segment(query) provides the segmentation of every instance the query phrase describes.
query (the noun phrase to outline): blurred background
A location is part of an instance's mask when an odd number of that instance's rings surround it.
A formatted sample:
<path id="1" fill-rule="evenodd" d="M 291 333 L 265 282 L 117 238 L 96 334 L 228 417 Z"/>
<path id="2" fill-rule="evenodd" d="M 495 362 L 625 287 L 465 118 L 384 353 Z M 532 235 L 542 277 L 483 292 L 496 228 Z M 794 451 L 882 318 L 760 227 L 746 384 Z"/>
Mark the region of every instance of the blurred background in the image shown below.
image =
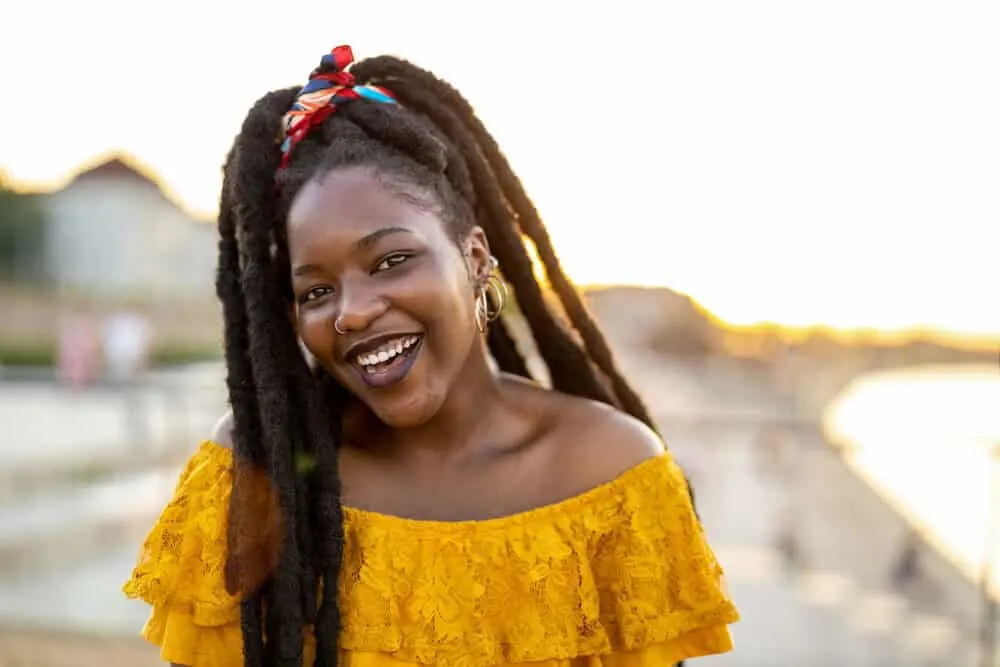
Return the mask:
<path id="1" fill-rule="evenodd" d="M 815 2 L 584 3 L 399 1 L 343 4 L 302 0 L 293 4 L 177 1 L 163 5 L 94 0 L 5 6 L 0 61 L 0 394 L 0 666 L 154 665 L 157 652 L 137 638 L 147 610 L 120 594 L 144 535 L 171 492 L 181 465 L 225 408 L 220 315 L 214 296 L 215 210 L 223 157 L 250 104 L 267 90 L 303 82 L 324 51 L 348 41 L 359 57 L 388 53 L 404 56 L 450 80 L 471 100 L 502 146 L 543 214 L 568 272 L 580 284 L 628 373 L 651 405 L 670 447 L 692 477 L 702 517 L 742 613 L 732 654 L 695 661 L 707 665 L 996 666 L 1000 538 L 1000 307 L 996 256 L 1000 213 L 1000 6 L 994 2 L 851 1 Z"/>

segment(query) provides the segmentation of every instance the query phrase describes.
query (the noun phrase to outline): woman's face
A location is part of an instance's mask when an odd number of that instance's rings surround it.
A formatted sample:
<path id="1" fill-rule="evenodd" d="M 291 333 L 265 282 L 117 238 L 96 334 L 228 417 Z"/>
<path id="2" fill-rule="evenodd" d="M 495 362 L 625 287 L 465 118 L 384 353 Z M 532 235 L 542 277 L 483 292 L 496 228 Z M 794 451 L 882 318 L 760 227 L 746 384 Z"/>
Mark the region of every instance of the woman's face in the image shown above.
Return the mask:
<path id="1" fill-rule="evenodd" d="M 387 425 L 398 428 L 420 425 L 437 413 L 479 341 L 475 317 L 476 284 L 489 272 L 489 253 L 484 234 L 477 227 L 457 244 L 443 222 L 428 206 L 415 205 L 368 168 L 338 169 L 306 184 L 294 199 L 288 217 L 288 243 L 295 305 L 294 316 L 297 332 L 316 362 L 365 404 Z"/>

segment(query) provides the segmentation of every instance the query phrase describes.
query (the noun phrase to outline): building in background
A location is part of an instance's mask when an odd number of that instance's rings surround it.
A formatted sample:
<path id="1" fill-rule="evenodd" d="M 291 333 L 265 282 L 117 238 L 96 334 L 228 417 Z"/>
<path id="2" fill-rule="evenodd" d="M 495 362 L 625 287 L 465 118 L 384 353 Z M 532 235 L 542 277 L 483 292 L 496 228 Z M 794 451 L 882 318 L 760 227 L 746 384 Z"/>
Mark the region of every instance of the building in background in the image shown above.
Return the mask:
<path id="1" fill-rule="evenodd" d="M 92 296 L 125 296 L 141 300 L 205 295 L 213 286 L 217 250 L 215 226 L 192 216 L 175 203 L 150 176 L 126 158 L 114 157 L 80 173 L 64 187 L 41 198 L 48 215 L 42 261 L 47 282 L 61 291 L 86 293 Z"/>

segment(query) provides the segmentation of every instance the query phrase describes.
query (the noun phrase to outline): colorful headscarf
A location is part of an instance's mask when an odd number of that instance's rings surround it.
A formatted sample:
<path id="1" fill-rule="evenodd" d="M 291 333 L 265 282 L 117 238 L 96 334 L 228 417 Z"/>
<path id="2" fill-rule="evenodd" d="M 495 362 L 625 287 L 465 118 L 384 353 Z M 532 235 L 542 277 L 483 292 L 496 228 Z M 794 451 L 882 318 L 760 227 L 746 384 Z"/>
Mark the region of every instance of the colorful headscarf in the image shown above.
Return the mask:
<path id="1" fill-rule="evenodd" d="M 308 134 L 310 129 L 318 125 L 341 105 L 352 100 L 363 98 L 382 103 L 397 103 L 389 91 L 381 87 L 370 85 L 357 85 L 353 75 L 345 70 L 353 61 L 353 53 L 349 45 L 335 47 L 331 53 L 323 56 L 320 66 L 313 71 L 308 82 L 299 92 L 295 102 L 282 119 L 283 140 L 281 145 L 282 157 L 279 170 L 288 165 L 291 149 Z"/>

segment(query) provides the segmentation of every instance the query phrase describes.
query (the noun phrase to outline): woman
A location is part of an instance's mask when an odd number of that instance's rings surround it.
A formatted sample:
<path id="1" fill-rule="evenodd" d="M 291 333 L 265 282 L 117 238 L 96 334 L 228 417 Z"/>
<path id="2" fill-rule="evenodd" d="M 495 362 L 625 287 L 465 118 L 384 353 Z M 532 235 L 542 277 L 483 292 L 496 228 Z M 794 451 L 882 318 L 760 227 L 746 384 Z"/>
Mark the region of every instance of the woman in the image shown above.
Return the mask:
<path id="1" fill-rule="evenodd" d="M 353 64 L 348 46 L 325 56 L 305 87 L 269 93 L 252 108 L 227 160 L 220 210 L 219 293 L 224 309 L 231 414 L 191 460 L 124 590 L 154 606 L 144 633 L 171 663 L 186 665 L 502 665 L 663 665 L 732 648 L 727 628 L 738 616 L 722 587 L 721 572 L 692 509 L 684 477 L 650 427 L 645 408 L 616 369 L 606 343 L 563 272 L 536 211 L 497 146 L 459 93 L 431 74 L 397 58 L 381 57 Z M 548 376 L 532 379 L 502 311 L 509 284 Z M 522 235 L 533 242 L 566 318 L 557 315 L 538 284 Z"/>

